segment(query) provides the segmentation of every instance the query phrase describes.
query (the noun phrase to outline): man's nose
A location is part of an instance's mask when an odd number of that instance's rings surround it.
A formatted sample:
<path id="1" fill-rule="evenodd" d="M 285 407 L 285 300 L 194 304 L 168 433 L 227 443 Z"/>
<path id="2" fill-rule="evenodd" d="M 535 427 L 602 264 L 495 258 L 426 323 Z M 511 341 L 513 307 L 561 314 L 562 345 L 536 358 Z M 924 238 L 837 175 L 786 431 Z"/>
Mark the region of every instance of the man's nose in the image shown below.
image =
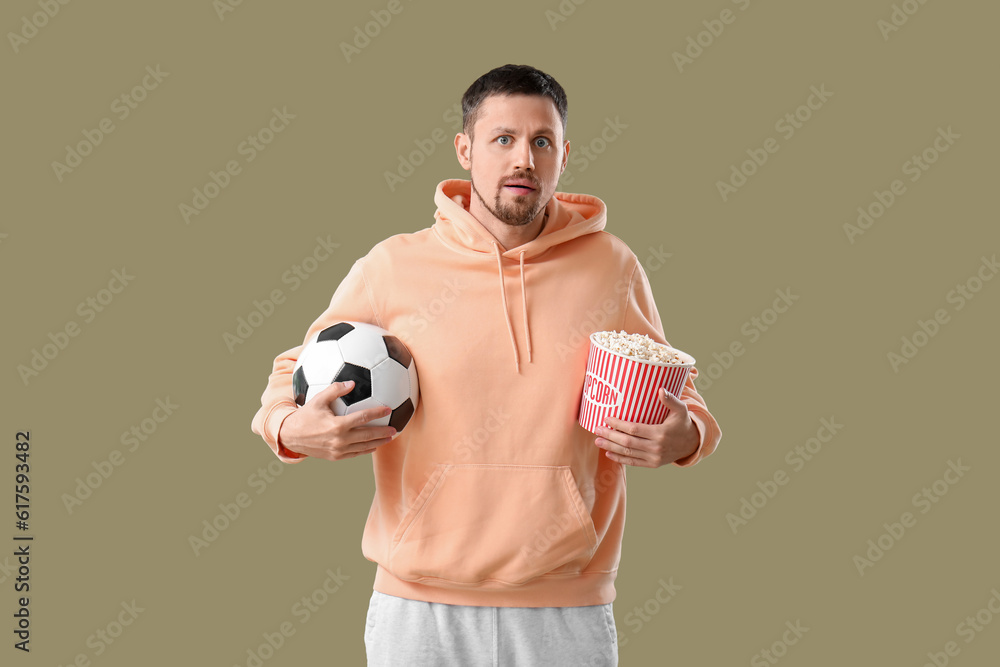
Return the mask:
<path id="1" fill-rule="evenodd" d="M 533 154 L 530 142 L 523 142 L 516 152 L 514 169 L 533 169 L 534 165 L 533 160 Z"/>

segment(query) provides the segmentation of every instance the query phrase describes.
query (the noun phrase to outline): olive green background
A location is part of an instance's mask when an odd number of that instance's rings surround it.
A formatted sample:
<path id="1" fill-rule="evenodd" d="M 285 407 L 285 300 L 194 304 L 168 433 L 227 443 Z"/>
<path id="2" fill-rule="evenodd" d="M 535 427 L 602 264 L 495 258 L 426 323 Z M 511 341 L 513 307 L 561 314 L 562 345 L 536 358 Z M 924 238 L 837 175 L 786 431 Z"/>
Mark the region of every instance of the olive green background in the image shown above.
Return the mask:
<path id="1" fill-rule="evenodd" d="M 42 9 L 35 1 L 4 3 L 0 273 L 3 287 L 2 554 L 14 552 L 14 433 L 31 431 L 31 654 L 13 650 L 14 556 L 0 557 L 3 665 L 69 665 L 81 653 L 95 665 L 240 665 L 285 621 L 295 630 L 264 665 L 364 665 L 363 628 L 375 570 L 359 546 L 374 487 L 369 457 L 283 466 L 249 427 L 275 356 L 298 343 L 355 260 L 383 238 L 432 225 L 434 186 L 443 179 L 467 177 L 454 156 L 454 106 L 475 78 L 504 63 L 531 64 L 556 77 L 569 94 L 570 165 L 559 190 L 597 195 L 609 205 L 608 228 L 644 260 L 669 341 L 699 359 L 706 401 L 724 431 L 717 453 L 692 468 L 629 469 L 627 529 L 614 604 L 623 666 L 769 664 L 759 651 L 774 649 L 788 665 L 921 665 L 954 640 L 959 666 L 989 665 L 1000 652 L 1000 623 L 986 605 L 1000 584 L 1000 550 L 995 517 L 997 311 L 1000 281 L 970 282 L 980 290 L 960 308 L 947 295 L 997 252 L 996 32 L 1000 11 L 992 3 L 928 1 L 885 39 L 877 22 L 891 20 L 892 2 L 583 2 L 408 2 L 349 63 L 342 50 L 388 3 L 245 2 L 220 15 L 213 3 L 70 2 L 15 50 L 9 38 Z M 243 170 L 188 224 L 178 210 L 231 159 Z M 780 148 L 724 202 L 716 186 L 770 136 Z M 277 288 L 287 299 L 231 352 L 222 338 Z M 61 182 L 52 167 L 106 117 L 116 127 Z M 17 369 L 74 320 L 81 330 L 37 376 L 23 382 Z M 844 230 L 898 178 L 907 188 L 852 244 Z M 941 308 L 949 318 L 911 359 L 894 369 L 888 358 Z M 448 138 L 392 190 L 384 176 L 438 129 Z M 268 124 L 276 107 L 296 116 L 250 163 L 237 147 Z M 119 440 L 167 398 L 179 407 L 133 452 Z M 252 502 L 198 554 L 189 542 L 243 492 Z M 340 245 L 296 290 L 281 278 L 315 249 L 318 236 Z M 727 518 L 781 470 L 789 481 L 734 532 Z M 949 128 L 960 137 L 914 183 L 902 169 Z M 809 99 L 811 85 L 833 94 L 789 139 L 774 125 Z M 122 120 L 110 104 L 142 82 L 147 66 L 170 73 Z M 68 509 L 64 499 L 117 449 L 125 460 L 81 503 Z M 122 266 L 135 278 L 88 323 L 77 305 L 99 295 Z M 823 418 L 844 426 L 798 471 L 785 455 L 817 435 Z M 322 588 L 328 569 L 347 578 L 307 620 L 294 605 Z M 95 639 L 133 599 L 143 610 L 110 646 Z M 753 324 L 773 304 L 778 289 L 799 298 L 764 331 Z M 674 59 L 702 31 L 703 52 L 679 71 Z M 856 563 L 880 539 L 892 547 L 861 573 Z M 728 8 L 735 19 L 710 41 L 706 25 Z M 896 540 L 885 531 L 908 510 L 916 521 Z M 970 637 L 957 626 L 977 614 L 992 621 Z M 598 140 L 609 118 L 627 126 L 608 144 Z M 782 644 L 787 622 L 809 628 L 794 645 Z M 913 497 L 935 484 L 947 493 L 933 504 Z M 970 470 L 950 485 L 944 471 L 958 461 Z M 720 358 L 737 341 L 745 351 L 724 369 Z M 661 579 L 682 587 L 662 605 Z"/>

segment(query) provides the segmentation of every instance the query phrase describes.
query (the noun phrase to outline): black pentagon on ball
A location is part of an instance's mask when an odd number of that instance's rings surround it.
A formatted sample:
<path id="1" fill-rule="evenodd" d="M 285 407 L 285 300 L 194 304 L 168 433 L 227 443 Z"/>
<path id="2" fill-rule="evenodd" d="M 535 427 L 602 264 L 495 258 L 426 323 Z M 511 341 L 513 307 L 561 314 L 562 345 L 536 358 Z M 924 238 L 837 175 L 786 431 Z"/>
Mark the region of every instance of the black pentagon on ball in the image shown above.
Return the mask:
<path id="1" fill-rule="evenodd" d="M 333 382 L 345 382 L 351 380 L 355 383 L 351 391 L 347 394 L 341 397 L 342 401 L 348 406 L 371 397 L 372 393 L 372 389 L 371 374 L 369 369 L 350 363 L 345 363 L 335 378 Z"/>
<path id="2" fill-rule="evenodd" d="M 398 431 L 402 431 L 414 413 L 414 407 L 410 398 L 406 398 L 406 400 L 397 408 L 393 411 L 388 425 L 394 428 Z"/>
<path id="3" fill-rule="evenodd" d="M 308 384 L 305 377 L 304 367 L 299 367 L 293 375 L 292 382 L 294 400 L 297 405 L 301 406 L 305 404 L 307 392 L 308 392 Z"/>
<path id="4" fill-rule="evenodd" d="M 411 355 L 407 349 L 399 339 L 394 336 L 383 336 L 383 340 L 388 352 L 389 357 L 397 361 L 404 369 L 409 367 L 411 360 Z"/>
<path id="5" fill-rule="evenodd" d="M 345 322 L 341 322 L 325 329 L 318 335 L 317 342 L 321 341 L 332 340 L 336 341 L 355 329 L 355 327 L 349 323 Z"/>

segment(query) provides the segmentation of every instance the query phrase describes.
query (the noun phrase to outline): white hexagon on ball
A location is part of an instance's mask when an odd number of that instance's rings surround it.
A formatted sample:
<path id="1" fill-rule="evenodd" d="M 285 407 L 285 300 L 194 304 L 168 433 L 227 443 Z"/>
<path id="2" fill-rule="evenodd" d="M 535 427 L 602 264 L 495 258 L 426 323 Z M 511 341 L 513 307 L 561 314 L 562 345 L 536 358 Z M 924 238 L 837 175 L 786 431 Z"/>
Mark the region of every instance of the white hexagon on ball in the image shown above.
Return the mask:
<path id="1" fill-rule="evenodd" d="M 410 377 L 407 370 L 393 359 L 386 358 L 371 370 L 372 392 L 389 407 L 400 406 L 410 395 Z"/>
<path id="2" fill-rule="evenodd" d="M 345 360 L 363 368 L 372 369 L 380 363 L 388 358 L 388 352 L 382 339 L 383 335 L 391 335 L 383 329 L 370 325 L 358 326 L 339 339 L 340 350 Z"/>
<path id="3" fill-rule="evenodd" d="M 304 370 L 305 377 L 311 389 L 314 385 L 324 387 L 332 383 L 344 365 L 344 360 L 340 347 L 336 341 L 328 341 L 316 342 L 317 333 L 311 339 L 304 349 L 297 363 L 297 368 L 301 366 Z"/>

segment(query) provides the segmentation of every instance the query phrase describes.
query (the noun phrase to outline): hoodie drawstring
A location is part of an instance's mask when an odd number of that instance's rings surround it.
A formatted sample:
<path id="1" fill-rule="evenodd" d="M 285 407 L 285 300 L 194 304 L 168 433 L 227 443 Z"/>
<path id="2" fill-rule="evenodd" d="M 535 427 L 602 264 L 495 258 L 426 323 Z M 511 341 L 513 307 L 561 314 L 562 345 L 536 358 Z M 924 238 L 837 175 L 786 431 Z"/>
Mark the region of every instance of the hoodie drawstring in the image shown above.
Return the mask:
<path id="1" fill-rule="evenodd" d="M 508 310 L 504 285 L 502 259 L 498 244 L 493 242 L 493 246 L 497 260 L 500 280 L 500 286 L 503 309 L 514 356 L 515 370 L 519 373 L 519 355 Z M 526 299 L 524 275 L 524 251 L 520 252 L 520 268 L 522 299 L 523 318 L 528 350 L 528 361 L 531 362 L 531 346 L 526 307 Z"/>
<path id="2" fill-rule="evenodd" d="M 525 332 L 528 352 L 528 360 L 530 364 L 532 360 L 532 356 L 530 336 L 526 307 L 526 298 L 524 272 L 524 251 L 520 251 L 520 274 L 521 280 L 522 302 L 524 328 Z"/>

